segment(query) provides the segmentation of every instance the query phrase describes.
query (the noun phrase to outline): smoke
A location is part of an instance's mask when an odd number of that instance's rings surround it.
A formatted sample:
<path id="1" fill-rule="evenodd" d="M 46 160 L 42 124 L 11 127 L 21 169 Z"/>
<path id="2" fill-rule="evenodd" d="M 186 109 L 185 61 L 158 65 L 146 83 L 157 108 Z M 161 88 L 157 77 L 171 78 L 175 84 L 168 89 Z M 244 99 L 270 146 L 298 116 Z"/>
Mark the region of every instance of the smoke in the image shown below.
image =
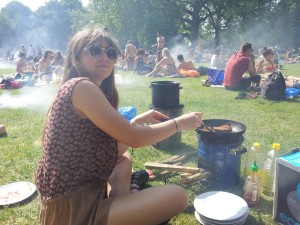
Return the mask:
<path id="1" fill-rule="evenodd" d="M 132 76 L 127 76 L 121 75 L 116 73 L 115 76 L 115 82 L 117 86 L 128 85 L 132 85 L 136 84 L 136 80 L 131 77 Z"/>
<path id="2" fill-rule="evenodd" d="M 0 62 L 0 68 L 3 69 L 15 69 L 16 67 L 16 65 L 11 63 L 6 62 L 8 63 L 4 62 Z"/>
<path id="3" fill-rule="evenodd" d="M 53 87 L 57 85 L 44 85 L 39 87 L 25 87 L 19 90 L 21 92 L 16 95 L 11 94 L 10 91 L 3 91 L 1 95 L 0 96 L 0 109 L 3 108 L 15 108 L 13 109 L 21 108 L 25 108 L 32 109 L 36 111 L 44 112 L 47 111 L 51 104 L 54 98 L 56 92 L 56 88 Z"/>

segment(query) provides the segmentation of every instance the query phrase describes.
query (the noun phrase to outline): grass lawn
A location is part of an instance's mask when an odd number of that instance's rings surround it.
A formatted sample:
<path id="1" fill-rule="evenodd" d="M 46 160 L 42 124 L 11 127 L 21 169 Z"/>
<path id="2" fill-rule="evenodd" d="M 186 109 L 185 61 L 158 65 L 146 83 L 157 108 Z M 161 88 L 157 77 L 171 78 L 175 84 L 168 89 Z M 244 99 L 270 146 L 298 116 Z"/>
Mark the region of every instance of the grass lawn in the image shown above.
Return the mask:
<path id="1" fill-rule="evenodd" d="M 246 148 L 250 148 L 253 142 L 261 142 L 263 157 L 265 157 L 273 142 L 279 142 L 282 148 L 279 152 L 284 153 L 300 145 L 299 130 L 300 126 L 299 99 L 295 99 L 279 102 L 274 102 L 259 98 L 235 100 L 236 92 L 227 91 L 221 88 L 205 87 L 201 85 L 201 80 L 208 77 L 178 79 L 156 78 L 150 78 L 134 75 L 129 72 L 116 72 L 122 75 L 118 87 L 120 98 L 120 106 L 136 106 L 139 113 L 148 110 L 151 102 L 151 90 L 149 86 L 151 81 L 160 80 L 175 80 L 181 82 L 180 101 L 184 106 L 183 112 L 196 111 L 203 111 L 205 119 L 218 118 L 233 120 L 243 123 L 248 127 L 244 135 L 245 140 L 243 144 Z M 0 90 L 0 124 L 4 124 L 7 128 L 8 136 L 0 139 L 0 186 L 8 183 L 20 181 L 34 182 L 34 174 L 42 149 L 34 145 L 41 133 L 48 108 L 57 89 L 57 84 L 48 86 L 34 87 L 10 91 L 6 90 Z M 191 131 L 182 133 L 182 146 L 171 150 L 163 149 L 157 149 L 151 146 L 141 148 L 133 152 L 134 170 L 144 168 L 144 163 L 148 161 L 161 161 L 170 157 L 175 154 L 197 149 L 198 141 L 196 132 Z M 39 224 L 39 207 L 37 194 L 30 201 L 8 207 L 0 208 L 0 224 L 11 225 L 17 224 L 26 225 L 32 225 Z M 212 189 L 202 184 L 197 184 L 192 186 L 182 186 L 189 192 L 190 203 L 187 209 L 181 214 L 171 220 L 169 224 L 178 225 L 197 225 L 194 215 L 193 201 L 195 196 Z M 262 196 L 258 207 L 251 209 L 245 225 L 267 224 L 276 224 L 272 219 L 272 211 L 273 199 Z M 300 76 L 300 63 L 290 65 L 284 65 L 283 74 L 287 75 Z M 226 191 L 242 196 L 243 178 L 239 186 Z M 167 182 L 180 184 L 180 176 L 176 174 L 168 177 Z M 185 166 L 197 166 L 197 156 L 186 161 Z M 149 182 L 150 185 L 164 185 L 164 179 L 159 179 Z M 10 69 L 0 69 L 0 74 L 14 72 Z M 245 160 L 245 155 L 242 155 L 242 166 Z M 240 173 L 243 177 L 243 165 Z"/>

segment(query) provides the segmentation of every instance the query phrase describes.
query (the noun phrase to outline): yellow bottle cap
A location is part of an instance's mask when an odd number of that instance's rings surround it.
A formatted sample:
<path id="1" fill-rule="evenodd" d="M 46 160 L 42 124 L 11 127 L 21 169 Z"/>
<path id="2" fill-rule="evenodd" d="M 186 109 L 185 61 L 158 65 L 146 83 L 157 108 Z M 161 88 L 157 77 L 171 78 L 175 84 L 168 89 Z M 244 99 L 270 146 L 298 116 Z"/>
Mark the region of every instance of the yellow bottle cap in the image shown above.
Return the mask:
<path id="1" fill-rule="evenodd" d="M 280 145 L 279 143 L 273 143 L 272 148 L 276 150 L 279 150 L 281 146 Z"/>
<path id="2" fill-rule="evenodd" d="M 260 143 L 253 143 L 253 147 L 258 148 L 260 147 Z"/>

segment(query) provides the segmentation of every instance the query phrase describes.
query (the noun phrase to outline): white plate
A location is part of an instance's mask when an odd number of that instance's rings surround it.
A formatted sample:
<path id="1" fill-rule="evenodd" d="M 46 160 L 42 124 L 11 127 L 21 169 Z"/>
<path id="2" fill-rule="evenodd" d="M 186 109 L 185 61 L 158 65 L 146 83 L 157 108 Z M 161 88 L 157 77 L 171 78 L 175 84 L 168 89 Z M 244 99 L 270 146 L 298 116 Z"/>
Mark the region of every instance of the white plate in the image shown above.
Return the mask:
<path id="1" fill-rule="evenodd" d="M 207 192 L 196 197 L 194 201 L 194 206 L 198 213 L 204 217 L 217 221 L 231 221 L 238 220 L 245 216 L 248 210 L 248 206 L 245 200 L 238 196 L 227 192 L 217 191 Z"/>
<path id="2" fill-rule="evenodd" d="M 214 222 L 212 223 L 208 221 L 206 221 L 200 217 L 199 213 L 195 210 L 195 213 L 194 214 L 196 219 L 200 224 L 205 225 L 224 225 L 222 224 L 231 225 L 241 225 L 245 223 L 246 222 L 246 218 L 242 219 L 242 220 L 235 223 L 221 223 L 223 222 L 218 223 Z"/>
<path id="3" fill-rule="evenodd" d="M 24 200 L 28 198 L 32 195 L 33 195 L 36 190 L 36 186 L 34 184 L 27 182 L 14 182 L 16 183 L 11 183 L 0 187 L 0 205 L 7 205 L 12 204 L 23 201 Z"/>

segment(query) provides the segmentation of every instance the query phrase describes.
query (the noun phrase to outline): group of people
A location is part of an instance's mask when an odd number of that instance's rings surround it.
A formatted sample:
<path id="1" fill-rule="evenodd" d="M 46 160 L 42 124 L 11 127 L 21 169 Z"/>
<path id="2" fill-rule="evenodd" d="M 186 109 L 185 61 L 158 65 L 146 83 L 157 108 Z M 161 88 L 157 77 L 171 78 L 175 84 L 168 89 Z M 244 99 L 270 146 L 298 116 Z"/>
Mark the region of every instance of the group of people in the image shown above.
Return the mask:
<path id="1" fill-rule="evenodd" d="M 152 225 L 163 224 L 171 218 L 184 210 L 188 203 L 188 195 L 182 187 L 175 185 L 158 186 L 141 190 L 138 186 L 139 182 L 132 183 L 132 158 L 127 150 L 128 146 L 136 148 L 156 143 L 178 132 L 185 130 L 194 130 L 202 125 L 202 112 L 191 112 L 172 119 L 156 110 L 150 110 L 135 117 L 129 122 L 117 112 L 119 100 L 118 94 L 115 84 L 114 67 L 120 52 L 117 45 L 106 31 L 96 28 L 86 28 L 73 36 L 70 40 L 65 59 L 65 71 L 60 88 L 48 113 L 41 139 L 43 151 L 36 170 L 36 185 L 41 197 L 40 218 L 41 224 L 71 224 L 76 225 L 87 224 L 110 225 L 124 224 L 139 225 Z"/>
<path id="2" fill-rule="evenodd" d="M 270 48 L 265 47 L 259 51 L 259 57 L 256 63 L 251 43 L 244 43 L 241 47 L 240 51 L 234 53 L 228 61 L 225 69 L 224 82 L 225 89 L 230 90 L 248 90 L 251 86 L 256 87 L 261 87 L 261 79 L 278 69 L 278 62 L 276 59 L 274 50 Z M 286 86 L 289 87 L 300 88 L 299 81 L 300 83 L 300 78 L 292 76 L 285 76 Z M 251 76 L 243 76 L 247 72 Z"/>
<path id="3" fill-rule="evenodd" d="M 36 78 L 47 80 L 47 81 L 52 80 L 53 74 L 54 73 L 57 77 L 58 80 L 62 76 L 63 70 L 64 61 L 64 57 L 61 52 L 62 51 L 57 50 L 56 52 L 53 51 L 48 49 L 44 51 L 43 51 L 42 55 L 29 54 L 31 48 L 29 48 L 27 52 L 24 48 L 23 44 L 22 47 L 18 54 L 19 59 L 16 64 L 16 72 L 20 74 L 33 73 Z"/>
<path id="4" fill-rule="evenodd" d="M 118 64 L 116 68 L 124 70 L 129 70 L 140 75 L 144 75 L 148 77 L 167 76 L 195 77 L 199 77 L 200 75 L 198 68 L 195 67 L 192 61 L 185 61 L 183 55 L 178 55 L 177 58 L 179 65 L 177 66 L 174 58 L 172 57 L 169 49 L 165 47 L 166 43 L 165 38 L 157 31 L 157 37 L 156 44 L 152 45 L 153 48 L 156 48 L 156 54 L 152 51 L 147 52 L 142 48 L 136 48 L 129 39 L 125 47 L 125 54 L 120 56 L 118 60 Z"/>
<path id="5" fill-rule="evenodd" d="M 293 51 L 294 50 L 289 49 L 286 51 L 285 56 L 285 63 L 300 63 L 300 48 L 298 48 L 298 52 L 296 57 L 292 57 Z"/>
<path id="6" fill-rule="evenodd" d="M 48 112 L 46 121 L 40 141 L 43 148 L 43 152 L 39 161 L 35 175 L 36 183 L 40 196 L 40 224 L 71 224 L 75 225 L 86 224 L 111 225 L 123 224 L 140 225 L 152 225 L 163 224 L 171 218 L 184 210 L 188 203 L 188 195 L 182 187 L 175 185 L 152 187 L 142 190 L 138 186 L 137 182 L 132 189 L 132 158 L 127 150 L 128 146 L 136 148 L 156 143 L 169 137 L 177 132 L 188 130 L 194 130 L 201 126 L 203 116 L 201 112 L 190 112 L 173 119 L 155 110 L 150 110 L 135 117 L 129 122 L 118 113 L 119 97 L 115 83 L 114 70 L 120 51 L 116 43 L 105 30 L 94 28 L 87 28 L 73 35 L 69 42 L 65 60 L 59 57 L 55 58 L 52 51 L 46 50 L 38 65 L 41 72 L 54 65 L 60 65 L 64 61 L 64 72 L 61 85 L 53 102 Z M 224 83 L 226 89 L 232 90 L 246 88 L 252 84 L 259 85 L 260 79 L 258 72 L 273 71 L 276 67 L 271 59 L 272 54 L 269 49 L 265 49 L 260 60 L 255 65 L 252 44 L 245 43 L 239 52 L 233 54 L 226 66 Z M 162 47 L 162 59 L 158 58 L 155 66 L 152 71 L 146 74 L 150 76 L 155 73 L 171 74 L 190 70 L 194 71 L 198 70 L 191 61 L 185 61 L 183 55 L 178 55 L 179 66 L 177 68 L 168 48 Z M 144 62 L 145 51 L 141 49 L 137 50 L 137 54 L 134 58 L 129 49 L 126 55 L 133 64 L 133 69 L 137 70 Z M 250 77 L 244 79 L 243 74 L 248 71 Z M 143 65 L 143 71 L 149 69 Z"/>

